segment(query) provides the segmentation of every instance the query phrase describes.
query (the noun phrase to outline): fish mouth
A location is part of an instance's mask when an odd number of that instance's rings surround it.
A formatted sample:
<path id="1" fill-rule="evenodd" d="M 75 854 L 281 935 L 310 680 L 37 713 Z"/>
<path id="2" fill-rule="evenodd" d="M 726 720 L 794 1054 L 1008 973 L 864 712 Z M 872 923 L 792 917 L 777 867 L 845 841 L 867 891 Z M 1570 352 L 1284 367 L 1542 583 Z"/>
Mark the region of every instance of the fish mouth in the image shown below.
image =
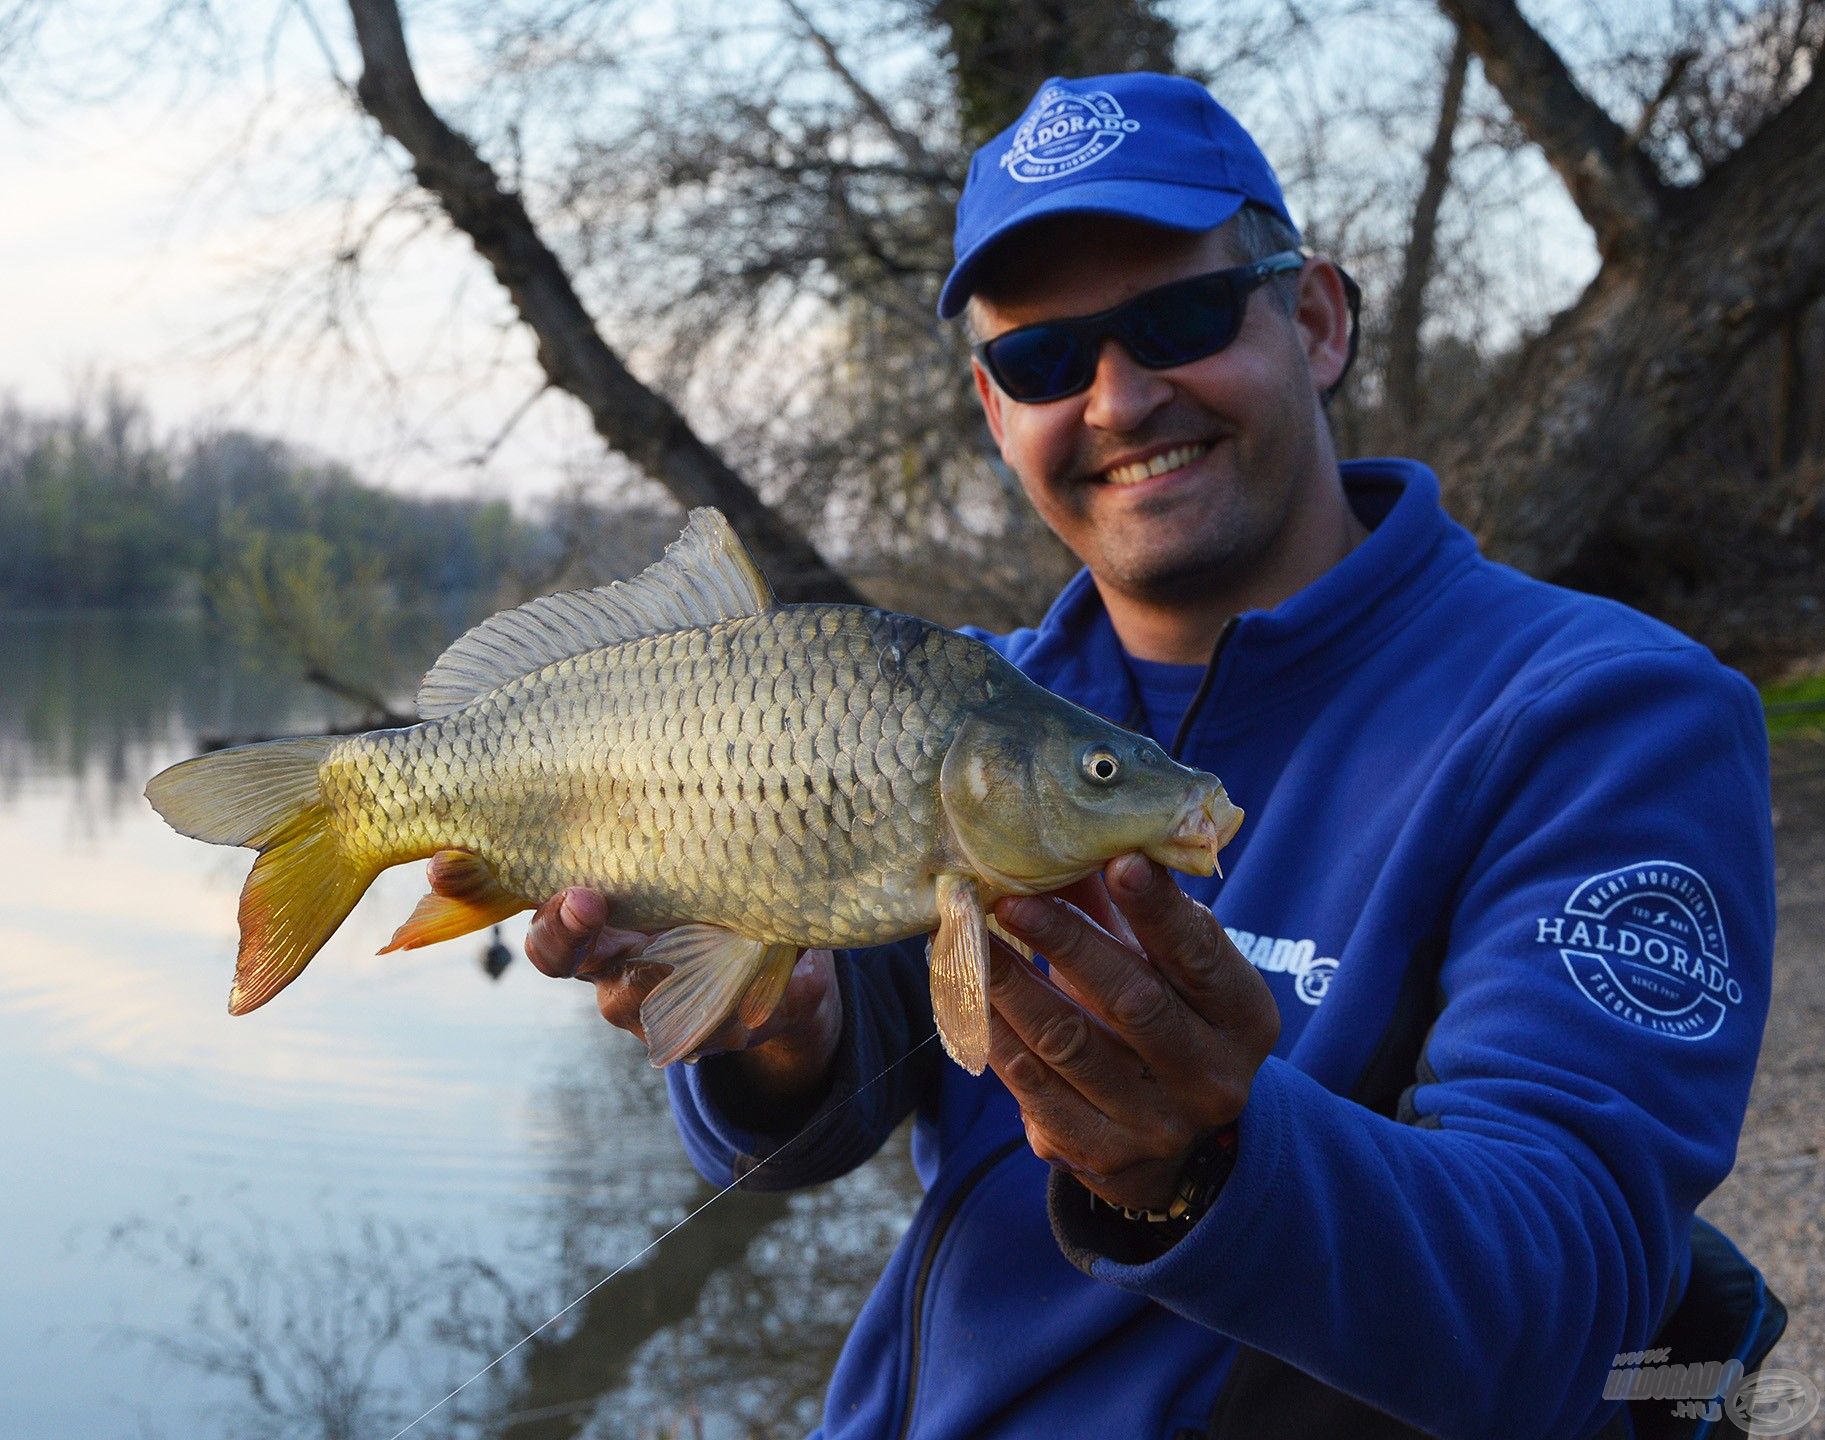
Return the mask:
<path id="1" fill-rule="evenodd" d="M 1221 785 L 1212 785 L 1193 797 L 1164 838 L 1143 850 L 1151 859 L 1181 872 L 1200 876 L 1221 875 L 1217 852 L 1236 834 L 1244 819 L 1244 812 L 1231 803 Z"/>

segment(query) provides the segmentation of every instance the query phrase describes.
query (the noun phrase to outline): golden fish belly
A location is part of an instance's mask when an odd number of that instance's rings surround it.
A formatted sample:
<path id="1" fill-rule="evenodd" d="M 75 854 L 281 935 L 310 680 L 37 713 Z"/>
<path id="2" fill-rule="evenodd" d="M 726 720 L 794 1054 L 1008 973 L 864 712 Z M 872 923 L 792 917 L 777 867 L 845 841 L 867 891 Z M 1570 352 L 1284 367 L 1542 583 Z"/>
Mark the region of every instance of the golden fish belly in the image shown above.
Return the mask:
<path id="1" fill-rule="evenodd" d="M 505 887 L 534 902 L 570 884 L 594 885 L 615 899 L 617 923 L 654 930 L 689 921 L 721 925 L 751 938 L 809 945 L 860 945 L 928 930 L 938 922 L 932 878 L 946 855 L 938 773 L 955 726 L 986 694 L 991 656 L 969 642 L 925 624 L 859 607 L 804 606 L 632 641 L 547 666 L 436 722 L 345 742 L 327 759 L 325 787 L 349 845 L 383 863 L 440 848 L 470 849 L 489 862 Z"/>

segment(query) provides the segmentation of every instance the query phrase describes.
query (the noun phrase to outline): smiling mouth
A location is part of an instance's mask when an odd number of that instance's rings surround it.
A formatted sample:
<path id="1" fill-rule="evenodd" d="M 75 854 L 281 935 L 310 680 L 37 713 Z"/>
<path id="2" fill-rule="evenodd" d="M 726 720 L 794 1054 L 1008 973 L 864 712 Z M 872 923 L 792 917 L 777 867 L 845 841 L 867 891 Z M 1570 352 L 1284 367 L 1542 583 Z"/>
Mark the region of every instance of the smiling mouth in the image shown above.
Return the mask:
<path id="1" fill-rule="evenodd" d="M 1209 452 L 1214 446 L 1214 442 L 1206 441 L 1178 446 L 1142 461 L 1116 466 L 1102 472 L 1102 478 L 1109 483 L 1119 486 L 1132 485 L 1190 464 Z"/>

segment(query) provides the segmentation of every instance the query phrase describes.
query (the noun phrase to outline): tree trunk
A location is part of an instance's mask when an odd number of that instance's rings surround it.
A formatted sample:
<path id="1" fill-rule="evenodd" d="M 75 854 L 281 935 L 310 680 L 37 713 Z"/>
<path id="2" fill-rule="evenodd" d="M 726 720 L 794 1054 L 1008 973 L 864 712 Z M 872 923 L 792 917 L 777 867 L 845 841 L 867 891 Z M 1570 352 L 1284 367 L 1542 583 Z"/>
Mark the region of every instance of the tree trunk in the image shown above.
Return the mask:
<path id="1" fill-rule="evenodd" d="M 1513 0 L 1440 0 L 1441 8 L 1455 22 L 1483 64 L 1484 71 L 1531 140 L 1539 146 L 1597 236 L 1600 251 L 1607 257 L 1651 242 L 1662 211 L 1663 188 L 1650 163 L 1623 129 L 1579 88 L 1561 58 L 1521 14 Z"/>
<path id="2" fill-rule="evenodd" d="M 1698 441 L 1744 356 L 1825 290 L 1825 74 L 1819 76 L 1697 186 L 1663 189 L 1617 151 L 1598 153 L 1617 126 L 1588 112 L 1540 119 L 1563 89 L 1536 33 L 1527 44 L 1514 40 L 1514 25 L 1526 25 L 1509 0 L 1439 0 L 1448 15 L 1477 13 L 1464 30 L 1511 111 L 1561 172 L 1582 176 L 1573 198 L 1610 242 L 1601 270 L 1578 302 L 1555 319 L 1469 407 L 1465 421 L 1439 459 L 1449 498 L 1492 556 L 1547 578 L 1587 572 L 1622 499 L 1641 492 Z M 1483 47 L 1495 34 L 1535 63 L 1498 63 Z M 1646 231 L 1616 219 L 1639 216 L 1650 198 L 1655 219 Z"/>
<path id="3" fill-rule="evenodd" d="M 1408 441 L 1422 427 L 1423 409 L 1420 382 L 1420 334 L 1425 316 L 1424 296 L 1432 269 L 1438 218 L 1450 179 L 1454 142 L 1471 55 L 1468 40 L 1460 29 L 1446 65 L 1438 119 L 1403 256 L 1402 269 L 1390 311 L 1386 385 L 1389 409 L 1404 433 L 1401 440 Z"/>
<path id="4" fill-rule="evenodd" d="M 488 263 L 538 341 L 538 360 L 550 382 L 583 402 L 601 439 L 657 480 L 684 506 L 713 505 L 721 509 L 751 547 L 782 599 L 856 602 L 862 597 L 699 437 L 671 404 L 639 382 L 599 335 L 561 263 L 542 239 L 519 197 L 507 189 L 468 139 L 445 123 L 426 101 L 413 69 L 395 0 L 347 0 L 364 65 L 356 93 L 363 108 L 409 153 L 415 176 Z"/>
<path id="5" fill-rule="evenodd" d="M 1013 122 L 1046 78 L 1172 68 L 1176 32 L 1171 22 L 1158 13 L 1157 0 L 931 0 L 931 15 L 943 28 L 954 65 L 963 133 L 971 145 L 978 145 Z"/>

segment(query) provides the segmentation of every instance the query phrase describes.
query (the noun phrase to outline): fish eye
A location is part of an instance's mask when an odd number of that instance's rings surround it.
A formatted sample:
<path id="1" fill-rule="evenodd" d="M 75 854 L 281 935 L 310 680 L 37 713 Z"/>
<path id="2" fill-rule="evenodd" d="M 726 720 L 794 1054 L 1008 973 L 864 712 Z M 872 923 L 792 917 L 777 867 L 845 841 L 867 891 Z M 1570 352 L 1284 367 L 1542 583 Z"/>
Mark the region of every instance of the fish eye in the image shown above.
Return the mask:
<path id="1" fill-rule="evenodd" d="M 1098 744 L 1085 750 L 1080 759 L 1080 769 L 1084 777 L 1092 783 L 1105 786 L 1114 784 L 1120 777 L 1121 765 L 1116 755 L 1108 746 Z"/>

